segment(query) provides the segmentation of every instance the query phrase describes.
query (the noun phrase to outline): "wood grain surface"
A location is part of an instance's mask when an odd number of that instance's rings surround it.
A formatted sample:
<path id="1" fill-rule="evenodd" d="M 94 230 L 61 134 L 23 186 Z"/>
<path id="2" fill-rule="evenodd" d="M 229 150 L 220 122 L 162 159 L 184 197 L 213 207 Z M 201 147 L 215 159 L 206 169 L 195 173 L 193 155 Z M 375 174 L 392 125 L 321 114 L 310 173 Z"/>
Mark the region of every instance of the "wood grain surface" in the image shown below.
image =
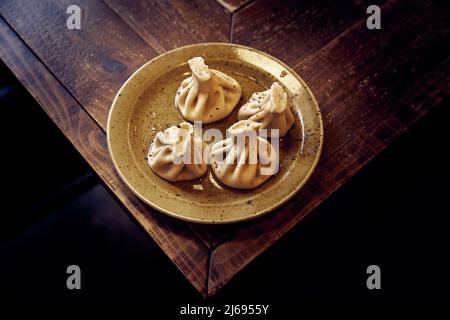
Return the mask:
<path id="1" fill-rule="evenodd" d="M 271 0 L 171 1 L 79 0 L 78 4 L 82 9 L 82 30 L 68 31 L 65 23 L 68 0 L 19 1 L 5 0 L 0 3 L 0 56 L 117 197 L 197 289 L 205 296 L 211 295 L 303 218 L 429 110 L 449 94 L 450 53 L 450 16 L 446 1 L 387 0 L 383 1 L 275 1 Z M 324 117 L 325 133 L 324 153 L 317 170 L 305 188 L 282 208 L 258 220 L 227 226 L 209 226 L 190 224 L 172 219 L 149 208 L 136 199 L 121 182 L 112 167 L 106 148 L 105 128 L 108 111 L 115 93 L 130 74 L 146 61 L 167 50 L 187 44 L 207 41 L 234 42 L 257 48 L 274 55 L 292 66 L 308 84 L 318 100 Z M 382 14 L 382 30 L 368 30 L 366 26 L 366 9 L 369 4 L 379 4 Z"/>
<path id="2" fill-rule="evenodd" d="M 130 6 L 130 1 L 124 0 L 105 0 L 105 3 L 154 49 L 159 53 L 182 46 L 195 43 L 212 42 L 228 42 L 230 23 L 230 17 L 229 12 L 215 1 L 205 0 L 184 1 L 180 0 L 165 1 L 151 0 L 153 1 L 139 0 L 134 0 Z"/>
<path id="3" fill-rule="evenodd" d="M 366 17 L 365 10 L 369 4 L 377 4 L 382 5 L 384 1 L 329 0 L 321 1 L 294 1 L 272 0 L 262 0 L 253 2 L 235 14 L 233 20 L 232 42 L 238 43 L 257 48 L 275 56 L 291 66 L 296 65 L 300 60 L 313 53 L 340 34 L 354 23 Z"/>

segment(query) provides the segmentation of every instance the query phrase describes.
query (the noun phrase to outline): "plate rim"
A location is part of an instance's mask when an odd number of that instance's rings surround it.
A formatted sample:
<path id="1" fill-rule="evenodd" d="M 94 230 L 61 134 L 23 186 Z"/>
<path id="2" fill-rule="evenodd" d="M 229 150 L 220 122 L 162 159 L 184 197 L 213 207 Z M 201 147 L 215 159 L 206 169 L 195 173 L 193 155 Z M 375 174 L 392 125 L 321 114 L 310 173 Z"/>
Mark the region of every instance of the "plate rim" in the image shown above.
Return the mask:
<path id="1" fill-rule="evenodd" d="M 269 54 L 258 49 L 238 44 L 221 42 L 206 42 L 204 43 L 199 43 L 182 46 L 165 52 L 149 60 L 133 72 L 122 85 L 117 92 L 111 104 L 108 116 L 106 130 L 106 136 L 108 152 L 112 161 L 113 166 L 122 181 L 136 196 L 146 204 L 160 212 L 174 218 L 193 223 L 209 225 L 232 224 L 252 220 L 258 218 L 271 212 L 285 204 L 291 199 L 304 187 L 311 177 L 317 167 L 322 155 L 324 140 L 324 128 L 322 114 L 318 103 L 314 95 L 308 86 L 298 73 L 285 63 L 277 58 Z M 256 214 L 245 216 L 241 218 L 226 220 L 217 220 L 211 221 L 180 215 L 160 207 L 147 199 L 143 196 L 129 183 L 120 170 L 113 153 L 110 140 L 111 120 L 115 105 L 122 91 L 131 80 L 149 64 L 163 56 L 179 51 L 194 47 L 201 47 L 210 45 L 226 46 L 240 48 L 255 52 L 275 61 L 292 73 L 300 82 L 308 93 L 315 108 L 318 116 L 318 122 L 320 135 L 317 154 L 310 168 L 302 182 L 292 189 L 290 193 L 277 203 L 262 210 Z"/>

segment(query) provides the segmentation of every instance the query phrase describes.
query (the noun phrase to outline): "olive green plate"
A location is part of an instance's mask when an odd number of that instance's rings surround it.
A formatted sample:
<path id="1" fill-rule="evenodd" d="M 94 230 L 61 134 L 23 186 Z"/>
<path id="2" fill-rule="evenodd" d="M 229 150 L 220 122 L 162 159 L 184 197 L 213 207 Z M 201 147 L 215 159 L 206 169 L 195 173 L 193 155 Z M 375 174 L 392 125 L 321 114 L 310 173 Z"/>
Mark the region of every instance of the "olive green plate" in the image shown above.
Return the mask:
<path id="1" fill-rule="evenodd" d="M 171 216 L 189 221 L 201 223 L 231 223 L 255 218 L 280 206 L 300 190 L 312 173 L 319 159 L 323 142 L 323 129 L 321 116 L 317 103 L 308 87 L 294 71 L 278 60 L 260 51 L 239 45 L 216 43 L 207 43 L 179 48 L 161 55 L 145 64 L 128 79 L 119 91 L 112 105 L 109 116 L 107 128 L 107 137 L 110 154 L 117 172 L 130 189 L 140 198 L 152 207 Z M 295 124 L 288 134 L 280 143 L 280 171 L 257 189 L 246 191 L 234 190 L 223 185 L 215 179 L 210 168 L 203 177 L 192 181 L 172 183 L 164 180 L 153 173 L 147 163 L 146 156 L 150 143 L 157 132 L 184 120 L 174 104 L 174 98 L 181 81 L 189 75 L 187 60 L 196 56 L 202 56 L 210 67 L 224 72 L 235 78 L 241 85 L 243 93 L 240 102 L 231 115 L 221 121 L 203 126 L 204 129 L 217 128 L 224 132 L 232 124 L 236 122 L 238 109 L 248 100 L 253 92 L 265 90 L 276 80 L 283 85 L 291 100 L 291 107 L 295 117 Z"/>

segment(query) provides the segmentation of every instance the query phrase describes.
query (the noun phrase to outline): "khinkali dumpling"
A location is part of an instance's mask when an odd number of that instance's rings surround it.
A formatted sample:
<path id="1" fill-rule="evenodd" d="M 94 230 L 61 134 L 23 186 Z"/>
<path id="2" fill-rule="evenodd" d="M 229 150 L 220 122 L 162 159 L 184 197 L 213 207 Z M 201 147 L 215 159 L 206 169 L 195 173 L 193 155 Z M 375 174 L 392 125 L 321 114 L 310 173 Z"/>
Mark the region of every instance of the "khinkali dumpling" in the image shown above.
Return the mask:
<path id="1" fill-rule="evenodd" d="M 278 171 L 279 160 L 277 151 L 267 140 L 258 136 L 258 130 L 261 124 L 248 120 L 244 120 L 236 123 L 228 129 L 229 134 L 227 139 L 217 142 L 211 147 L 210 158 L 210 163 L 214 174 L 221 182 L 230 187 L 241 189 L 252 189 L 262 184 Z"/>
<path id="2" fill-rule="evenodd" d="M 183 121 L 180 125 L 171 127 L 161 132 L 157 133 L 148 153 L 148 163 L 152 170 L 159 176 L 165 179 L 173 182 L 178 181 L 182 181 L 195 179 L 203 175 L 207 170 L 207 166 L 203 158 L 203 151 L 207 146 L 203 141 L 194 134 L 193 126 L 189 123 Z"/>
<path id="3" fill-rule="evenodd" d="M 191 76 L 182 81 L 175 98 L 175 103 L 181 112 L 184 118 L 191 121 L 201 121 L 204 123 L 209 123 L 223 119 L 231 113 L 237 104 L 241 96 L 241 88 L 238 82 L 234 79 L 220 71 L 211 69 L 207 66 L 202 57 L 196 57 L 189 60 L 188 63 L 192 72 Z"/>
<path id="4" fill-rule="evenodd" d="M 271 137 L 270 129 L 279 129 L 279 137 L 284 137 L 294 123 L 294 117 L 288 105 L 288 101 L 287 94 L 279 84 L 276 82 L 272 84 L 271 89 L 261 92 L 257 92 L 253 94 L 248 102 L 240 108 L 238 115 L 238 120 L 243 120 L 248 119 L 257 122 L 261 124 L 261 129 L 267 129 L 267 135 Z"/>

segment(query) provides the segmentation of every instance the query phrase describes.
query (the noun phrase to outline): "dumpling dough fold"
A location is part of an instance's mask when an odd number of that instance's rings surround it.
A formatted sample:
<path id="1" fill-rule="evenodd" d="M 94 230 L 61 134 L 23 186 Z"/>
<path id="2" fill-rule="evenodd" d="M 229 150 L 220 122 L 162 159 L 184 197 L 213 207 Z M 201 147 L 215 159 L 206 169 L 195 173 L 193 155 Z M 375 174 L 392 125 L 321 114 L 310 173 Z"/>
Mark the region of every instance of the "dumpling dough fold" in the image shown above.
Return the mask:
<path id="1" fill-rule="evenodd" d="M 244 120 L 236 123 L 228 129 L 229 135 L 227 139 L 217 142 L 211 147 L 210 158 L 210 163 L 214 174 L 221 182 L 230 187 L 240 189 L 253 189 L 265 182 L 273 175 L 277 173 L 279 168 L 279 164 L 278 153 L 268 141 L 258 136 L 259 124 L 250 120 Z"/>
<path id="2" fill-rule="evenodd" d="M 206 65 L 203 58 L 199 57 L 195 57 L 187 61 L 190 67 L 192 72 L 191 76 L 182 81 L 175 98 L 175 103 L 181 112 L 184 118 L 190 121 L 201 121 L 204 123 L 211 123 L 222 119 L 229 115 L 236 106 L 241 96 L 241 88 L 238 82 L 231 77 L 220 71 L 211 69 Z"/>
<path id="3" fill-rule="evenodd" d="M 261 129 L 267 129 L 268 131 L 267 135 L 271 137 L 271 133 L 270 129 L 279 129 L 279 137 L 285 136 L 294 123 L 294 117 L 288 105 L 288 100 L 287 95 L 283 88 L 276 82 L 272 84 L 271 89 L 261 92 L 255 92 L 247 103 L 240 108 L 238 115 L 238 120 L 244 120 L 248 119 L 257 122 L 261 124 Z"/>
<path id="4" fill-rule="evenodd" d="M 180 125 L 171 127 L 161 132 L 157 133 L 150 147 L 148 155 L 148 163 L 153 172 L 162 178 L 172 182 L 190 180 L 198 178 L 204 174 L 207 170 L 207 166 L 203 157 L 203 152 L 207 146 L 202 140 L 195 135 L 193 127 L 190 123 L 182 122 Z"/>

